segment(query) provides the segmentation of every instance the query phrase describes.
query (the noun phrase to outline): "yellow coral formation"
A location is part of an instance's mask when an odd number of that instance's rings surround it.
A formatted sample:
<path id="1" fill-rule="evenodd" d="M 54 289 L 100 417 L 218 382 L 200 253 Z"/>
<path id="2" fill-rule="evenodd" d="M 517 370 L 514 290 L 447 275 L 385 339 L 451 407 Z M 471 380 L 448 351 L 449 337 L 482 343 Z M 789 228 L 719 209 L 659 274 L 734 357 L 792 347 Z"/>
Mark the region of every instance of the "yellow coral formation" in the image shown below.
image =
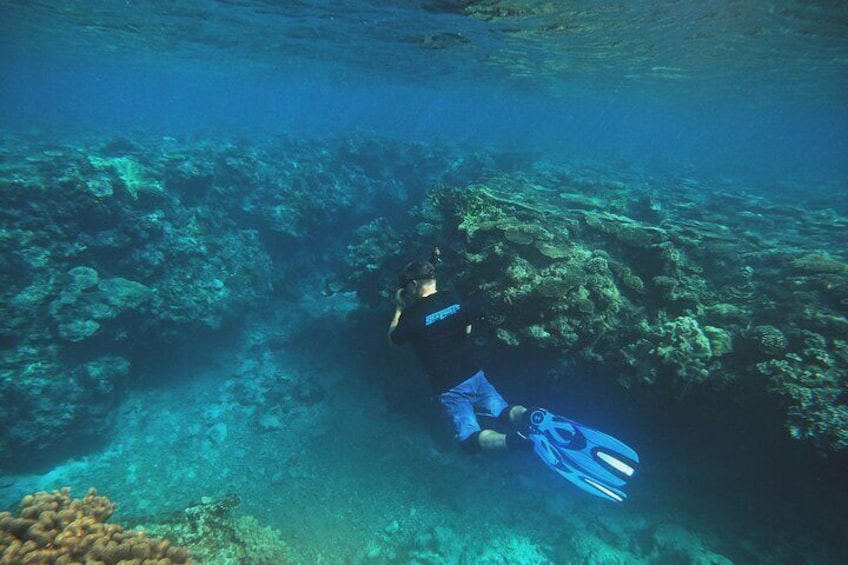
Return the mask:
<path id="1" fill-rule="evenodd" d="M 176 565 L 190 562 L 190 555 L 187 549 L 173 545 L 167 540 L 146 537 L 144 531 L 124 531 L 121 526 L 104 522 L 114 512 L 115 506 L 108 498 L 98 495 L 96 489 L 90 489 L 83 499 L 71 499 L 69 488 L 51 492 L 41 492 L 23 497 L 17 517 L 8 512 L 0 512 L 0 564 L 43 565 L 73 565 L 85 563 L 99 565 Z"/>

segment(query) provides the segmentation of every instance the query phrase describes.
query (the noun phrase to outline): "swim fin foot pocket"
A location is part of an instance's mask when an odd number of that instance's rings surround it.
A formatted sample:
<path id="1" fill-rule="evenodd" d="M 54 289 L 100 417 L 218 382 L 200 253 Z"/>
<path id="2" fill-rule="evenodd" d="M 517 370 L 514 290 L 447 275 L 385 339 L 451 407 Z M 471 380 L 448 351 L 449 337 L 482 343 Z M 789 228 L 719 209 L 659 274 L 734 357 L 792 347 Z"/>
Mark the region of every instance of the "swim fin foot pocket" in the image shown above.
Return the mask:
<path id="1" fill-rule="evenodd" d="M 535 452 L 546 465 L 585 492 L 615 502 L 623 502 L 627 496 L 622 490 L 636 474 L 639 461 L 638 454 L 627 445 L 611 436 L 540 408 L 534 408 L 529 416 L 529 439 L 533 442 Z"/>

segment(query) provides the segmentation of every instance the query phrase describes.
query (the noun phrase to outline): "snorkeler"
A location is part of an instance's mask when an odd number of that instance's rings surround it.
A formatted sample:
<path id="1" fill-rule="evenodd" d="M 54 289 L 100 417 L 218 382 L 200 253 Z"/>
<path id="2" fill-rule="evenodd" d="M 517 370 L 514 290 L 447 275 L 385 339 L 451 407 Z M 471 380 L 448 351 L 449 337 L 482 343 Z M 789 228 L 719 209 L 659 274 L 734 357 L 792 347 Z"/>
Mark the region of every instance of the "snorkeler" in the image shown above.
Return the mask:
<path id="1" fill-rule="evenodd" d="M 451 293 L 437 290 L 435 265 L 440 261 L 440 250 L 435 246 L 428 261 L 415 261 L 408 264 L 398 278 L 398 288 L 394 295 L 395 312 L 390 323 L 388 333 L 391 343 L 398 346 L 410 343 L 429 378 L 437 403 L 452 422 L 456 439 L 466 452 L 510 450 L 515 451 L 535 451 L 541 460 L 559 474 L 585 491 L 615 502 L 622 502 L 627 496 L 620 490 L 635 474 L 638 456 L 630 447 L 610 436 L 539 408 L 528 409 L 520 405 L 509 405 L 489 381 L 472 352 L 470 336 L 475 315 L 467 303 L 454 297 Z M 508 427 L 512 430 L 506 434 L 487 428 L 483 429 L 477 419 L 478 414 L 497 419 L 500 428 Z"/>

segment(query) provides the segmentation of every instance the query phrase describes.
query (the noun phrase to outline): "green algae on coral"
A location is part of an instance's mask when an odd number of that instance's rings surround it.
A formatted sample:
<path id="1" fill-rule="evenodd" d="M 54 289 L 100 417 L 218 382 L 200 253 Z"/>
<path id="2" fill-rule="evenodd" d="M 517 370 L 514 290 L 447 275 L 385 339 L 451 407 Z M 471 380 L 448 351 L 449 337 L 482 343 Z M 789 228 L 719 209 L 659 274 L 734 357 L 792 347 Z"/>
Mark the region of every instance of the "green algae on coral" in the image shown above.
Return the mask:
<path id="1" fill-rule="evenodd" d="M 556 260 L 568 258 L 572 252 L 570 246 L 566 245 L 558 245 L 546 242 L 536 241 L 534 244 L 537 250 L 547 258 Z"/>
<path id="2" fill-rule="evenodd" d="M 848 273 L 848 264 L 823 253 L 809 253 L 792 261 L 792 266 L 798 269 L 812 273 L 833 274 L 839 274 Z"/>
<path id="3" fill-rule="evenodd" d="M 628 273 L 623 274 L 621 278 L 623 285 L 639 294 L 645 294 L 645 287 L 644 283 L 640 277 L 636 275 L 631 272 L 626 272 Z"/>
<path id="4" fill-rule="evenodd" d="M 133 199 L 137 199 L 141 193 L 153 193 L 160 194 L 164 192 L 164 186 L 152 176 L 144 166 L 136 160 L 130 157 L 101 158 L 95 155 L 89 155 L 89 161 L 94 168 L 101 171 L 113 171 L 121 181 Z M 94 193 L 101 196 L 111 195 L 111 191 L 101 188 L 93 188 Z"/>
<path id="5" fill-rule="evenodd" d="M 521 245 L 528 245 L 534 242 L 533 236 L 525 231 L 518 229 L 508 229 L 502 233 L 504 233 L 504 237 L 509 241 Z"/>

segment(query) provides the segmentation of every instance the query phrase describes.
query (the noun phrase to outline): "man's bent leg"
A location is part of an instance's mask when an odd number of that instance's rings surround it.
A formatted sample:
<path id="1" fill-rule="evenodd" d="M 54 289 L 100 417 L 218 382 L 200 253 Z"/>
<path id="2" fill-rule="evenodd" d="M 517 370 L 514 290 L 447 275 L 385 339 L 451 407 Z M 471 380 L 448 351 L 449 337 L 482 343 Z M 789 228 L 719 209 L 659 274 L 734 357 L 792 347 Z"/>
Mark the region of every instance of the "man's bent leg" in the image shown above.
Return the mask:
<path id="1" fill-rule="evenodd" d="M 470 397 L 468 382 L 467 381 L 446 392 L 439 395 L 437 400 L 443 411 L 451 421 L 454 429 L 456 439 L 466 452 L 472 453 L 480 450 L 479 434 L 481 430 L 476 418 Z"/>
<path id="2" fill-rule="evenodd" d="M 521 405 L 515 405 L 510 408 L 509 417 L 512 424 L 516 426 L 524 422 L 524 417 L 527 412 L 527 408 Z"/>
<path id="3" fill-rule="evenodd" d="M 505 408 L 498 417 L 498 420 L 501 426 L 508 424 L 517 429 L 521 424 L 526 424 L 524 417 L 527 412 L 527 408 L 521 405 L 512 405 Z"/>
<path id="4" fill-rule="evenodd" d="M 477 433 L 477 441 L 482 451 L 502 451 L 506 450 L 513 451 L 531 451 L 534 447 L 533 442 L 519 432 L 513 432 L 509 434 L 503 434 L 493 430 L 487 429 Z"/>
<path id="5" fill-rule="evenodd" d="M 510 406 L 485 377 L 484 373 L 480 371 L 465 382 L 438 396 L 439 403 L 453 421 L 457 439 L 464 450 L 471 453 L 478 451 L 521 451 L 533 449 L 533 445 L 526 435 L 516 431 L 506 435 L 491 429 L 481 430 L 474 413 L 474 408 L 496 417 L 504 424 L 508 423 L 518 430 L 527 409 L 519 405 Z"/>
<path id="6" fill-rule="evenodd" d="M 511 451 L 529 451 L 534 449 L 534 445 L 528 436 L 528 422 L 529 413 L 526 407 L 519 405 L 515 405 L 506 407 L 498 418 L 502 426 L 511 425 L 514 431 L 505 435 L 499 434 L 502 438 L 503 447 Z M 488 438 L 492 444 L 500 445 L 501 439 L 492 437 Z"/>
<path id="7" fill-rule="evenodd" d="M 478 440 L 481 451 L 504 451 L 507 447 L 506 435 L 489 429 L 481 431 L 478 436 Z"/>

